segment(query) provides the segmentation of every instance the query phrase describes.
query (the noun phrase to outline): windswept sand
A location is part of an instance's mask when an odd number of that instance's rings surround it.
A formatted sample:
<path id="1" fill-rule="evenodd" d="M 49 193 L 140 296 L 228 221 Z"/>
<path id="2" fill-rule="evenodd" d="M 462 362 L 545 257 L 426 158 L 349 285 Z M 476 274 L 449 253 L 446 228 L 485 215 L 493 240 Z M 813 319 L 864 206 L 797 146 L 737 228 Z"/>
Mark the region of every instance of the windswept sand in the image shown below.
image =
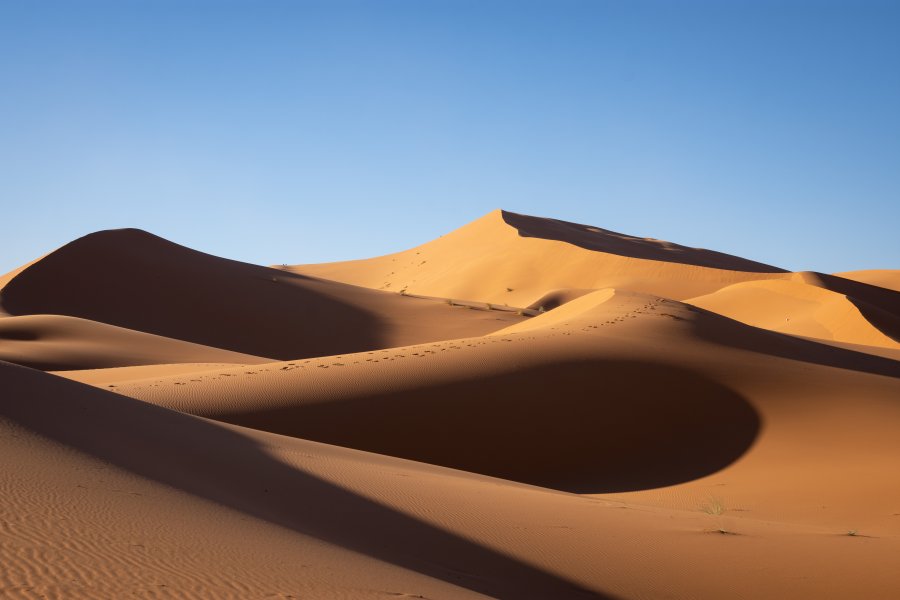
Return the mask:
<path id="1" fill-rule="evenodd" d="M 13 314 L 43 311 L 34 317 L 0 317 L 0 331 L 67 333 L 66 339 L 0 339 L 1 359 L 21 343 L 37 367 L 63 356 L 64 369 L 49 373 L 0 361 L 0 565 L 0 595 L 18 598 L 208 597 L 213 598 L 873 598 L 900 598 L 900 435 L 900 350 L 896 341 L 897 292 L 842 276 L 786 272 L 738 258 L 551 220 L 497 212 L 418 249 L 367 261 L 326 265 L 312 278 L 202 255 L 140 232 L 101 232 L 48 255 L 11 278 L 0 292 L 0 305 Z M 409 294 L 466 300 L 470 308 L 363 287 L 390 258 L 441 247 L 407 281 Z M 83 278 L 94 286 L 73 293 L 68 275 L 86 260 Z M 243 345 L 270 349 L 256 355 L 234 354 Z M 120 244 L 122 264 L 100 256 Z M 506 281 L 515 275 L 519 288 L 505 292 Z M 367 313 L 366 321 L 349 319 L 356 309 Z"/>
<path id="2" fill-rule="evenodd" d="M 597 228 L 497 210 L 444 236 L 412 249 L 376 258 L 344 262 L 286 267 L 287 272 L 309 275 L 376 289 L 397 291 L 405 290 L 413 294 L 523 306 L 531 305 L 551 290 L 614 288 L 655 294 L 675 299 L 694 297 L 740 281 L 770 278 L 784 270 L 778 268 L 707 250 L 689 248 L 661 241 L 633 237 Z"/>
<path id="3" fill-rule="evenodd" d="M 0 318 L 0 360 L 46 370 L 85 369 L 157 364 L 163 362 L 180 362 L 184 363 L 213 362 L 241 364 L 252 364 L 272 361 L 264 358 L 140 332 L 84 319 L 55 315 L 30 315 L 28 316 Z"/>
<path id="4" fill-rule="evenodd" d="M 36 261 L 10 278 L 0 292 L 0 308 L 12 315 L 52 314 L 73 316 L 246 354 L 281 359 L 326 355 L 471 335 L 482 335 L 522 319 L 512 312 L 452 311 L 442 302 L 408 297 L 298 275 L 212 256 L 170 242 L 140 230 L 126 229 L 99 232 L 80 238 Z"/>
<path id="5" fill-rule="evenodd" d="M 797 335 L 851 343 L 900 349 L 900 344 L 869 321 L 860 309 L 861 304 L 872 319 L 873 314 L 880 313 L 881 318 L 876 321 L 888 331 L 900 333 L 900 318 L 875 307 L 823 288 L 795 281 L 767 280 L 740 283 L 729 286 L 711 294 L 687 300 L 690 304 L 725 315 L 754 326 Z"/>
<path id="6" fill-rule="evenodd" d="M 863 270 L 849 272 L 837 273 L 834 275 L 847 279 L 900 292 L 900 270 Z"/>

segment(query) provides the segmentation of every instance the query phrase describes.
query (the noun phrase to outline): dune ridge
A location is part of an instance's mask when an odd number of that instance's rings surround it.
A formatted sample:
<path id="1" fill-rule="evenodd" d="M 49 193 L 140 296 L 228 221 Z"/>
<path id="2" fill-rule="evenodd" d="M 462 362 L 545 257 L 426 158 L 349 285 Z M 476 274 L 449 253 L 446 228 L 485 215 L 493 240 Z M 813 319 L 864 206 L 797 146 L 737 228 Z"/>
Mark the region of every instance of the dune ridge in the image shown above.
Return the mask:
<path id="1" fill-rule="evenodd" d="M 239 353 L 283 359 L 332 354 L 486 333 L 522 318 L 512 313 L 453 312 L 440 302 L 400 296 L 292 274 L 217 257 L 192 250 L 139 230 L 128 229 L 104 231 L 82 237 L 24 268 L 0 289 L 0 307 L 11 315 L 53 314 L 72 316 Z"/>
<path id="2" fill-rule="evenodd" d="M 279 269 L 255 266 L 197 252 L 138 230 L 103 231 L 85 236 L 0 278 L 0 595 L 16 598 L 514 598 L 518 599 L 891 598 L 900 596 L 895 560 L 900 550 L 900 437 L 900 293 L 874 282 L 885 276 L 791 272 L 732 256 L 567 222 L 498 211 L 413 250 L 373 259 Z"/>
<path id="3" fill-rule="evenodd" d="M 751 279 L 770 278 L 784 270 L 712 251 L 688 248 L 667 242 L 632 237 L 592 227 L 495 210 L 487 215 L 435 240 L 409 250 L 371 259 L 314 265 L 299 265 L 283 268 L 290 272 L 315 276 L 372 288 L 451 298 L 529 307 L 551 289 L 595 289 L 611 287 L 682 299 L 707 293 L 729 284 Z"/>
<path id="4" fill-rule="evenodd" d="M 254 364 L 271 361 L 267 358 L 249 355 L 127 329 L 85 319 L 55 315 L 29 315 L 0 319 L 0 360 L 46 370 L 92 369 L 155 364 L 163 362 L 180 362 L 185 363 L 212 362 L 242 364 Z"/>
<path id="5" fill-rule="evenodd" d="M 834 275 L 847 279 L 900 292 L 900 270 L 865 270 L 835 273 Z"/>
<path id="6" fill-rule="evenodd" d="M 795 280 L 767 280 L 745 282 L 726 287 L 711 294 L 687 300 L 690 304 L 725 315 L 751 325 L 785 333 L 865 345 L 900 348 L 900 344 L 889 333 L 896 335 L 900 330 L 900 317 L 863 302 L 832 291 L 826 288 Z M 874 322 L 882 324 L 884 331 L 875 326 Z"/>

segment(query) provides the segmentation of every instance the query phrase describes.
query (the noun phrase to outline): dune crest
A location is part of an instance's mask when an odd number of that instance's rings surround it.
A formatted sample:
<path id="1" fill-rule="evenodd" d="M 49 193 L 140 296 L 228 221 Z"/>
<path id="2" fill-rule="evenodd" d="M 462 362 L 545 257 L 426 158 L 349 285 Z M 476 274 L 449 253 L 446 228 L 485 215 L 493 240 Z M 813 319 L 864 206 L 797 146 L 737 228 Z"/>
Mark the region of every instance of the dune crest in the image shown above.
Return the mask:
<path id="1" fill-rule="evenodd" d="M 691 304 L 735 319 L 751 325 L 785 333 L 829 340 L 890 348 L 900 348 L 900 344 L 868 320 L 853 301 L 846 296 L 816 285 L 809 285 L 800 273 L 794 281 L 772 280 L 745 282 L 729 286 L 711 294 L 686 301 Z M 869 305 L 868 314 L 880 313 L 881 317 L 878 322 L 888 324 L 887 331 L 900 331 L 900 319 Z"/>
<path id="2" fill-rule="evenodd" d="M 514 598 L 518 599 L 899 598 L 900 499 L 900 292 L 846 276 L 786 271 L 737 257 L 560 221 L 497 211 L 438 239 L 408 251 L 367 260 L 274 269 L 213 257 L 138 230 L 103 231 L 80 238 L 0 279 L 0 596 L 69 598 Z"/>
<path id="3" fill-rule="evenodd" d="M 593 227 L 496 210 L 446 235 L 412 249 L 376 258 L 325 264 L 291 266 L 284 270 L 376 289 L 434 296 L 522 306 L 530 306 L 551 290 L 615 288 L 654 294 L 679 299 L 700 295 L 740 281 L 772 277 L 784 270 L 712 251 L 689 248 L 666 242 L 633 237 Z"/>
<path id="4" fill-rule="evenodd" d="M 900 292 L 900 270 L 863 270 L 849 272 L 835 273 L 834 275 L 847 279 Z"/>
<path id="5" fill-rule="evenodd" d="M 522 319 L 511 312 L 486 314 L 473 311 L 451 311 L 441 302 L 400 296 L 220 258 L 183 247 L 143 231 L 128 229 L 97 232 L 75 240 L 19 271 L 0 290 L 0 307 L 11 315 L 57 314 L 71 316 L 244 354 L 283 359 L 333 354 L 486 333 Z"/>
<path id="6" fill-rule="evenodd" d="M 91 369 L 157 364 L 163 362 L 197 363 L 204 362 L 251 364 L 267 362 L 271 359 L 235 352 L 141 332 L 80 318 L 55 315 L 30 315 L 26 316 L 0 318 L 0 360 L 45 370 Z"/>

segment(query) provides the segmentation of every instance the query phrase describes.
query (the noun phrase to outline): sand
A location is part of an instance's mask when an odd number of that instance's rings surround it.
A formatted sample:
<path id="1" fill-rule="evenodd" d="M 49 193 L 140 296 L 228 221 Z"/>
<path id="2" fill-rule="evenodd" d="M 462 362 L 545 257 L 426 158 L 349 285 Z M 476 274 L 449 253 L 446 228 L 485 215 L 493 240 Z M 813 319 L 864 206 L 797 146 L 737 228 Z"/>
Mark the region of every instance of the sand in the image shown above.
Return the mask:
<path id="1" fill-rule="evenodd" d="M 454 311 L 441 301 L 412 298 L 294 274 L 208 255 L 170 242 L 141 230 L 126 229 L 97 232 L 73 241 L 20 271 L 0 291 L 0 308 L 10 315 L 54 314 L 78 317 L 139 331 L 256 356 L 286 359 L 371 349 L 475 334 L 479 336 L 522 319 L 512 312 Z"/>
<path id="2" fill-rule="evenodd" d="M 795 281 L 765 280 L 733 284 L 711 294 L 687 300 L 690 304 L 722 314 L 751 325 L 776 331 L 815 338 L 891 348 L 900 348 L 900 344 L 888 334 L 892 334 L 900 338 L 900 319 L 887 311 L 824 288 Z M 877 313 L 881 319 L 868 320 L 864 311 L 872 318 Z M 880 330 L 876 323 L 885 329 Z"/>
<path id="3" fill-rule="evenodd" d="M 265 358 L 155 335 L 79 318 L 59 315 L 29 315 L 0 319 L 0 360 L 6 361 L 45 370 L 60 370 L 106 368 L 140 365 L 154 365 L 164 362 L 194 363 L 203 362 L 223 362 L 237 364 L 251 364 L 272 361 Z"/>
<path id="4" fill-rule="evenodd" d="M 656 240 L 636 238 L 591 227 L 496 210 L 465 226 L 416 248 L 376 258 L 344 262 L 283 267 L 284 271 L 315 276 L 375 289 L 405 291 L 414 294 L 523 306 L 530 306 L 552 290 L 580 290 L 610 287 L 656 294 L 679 300 L 709 293 L 729 284 L 748 280 L 769 278 L 784 273 L 782 269 L 707 250 L 689 248 Z"/>
<path id="5" fill-rule="evenodd" d="M 13 598 L 894 598 L 900 596 L 900 351 L 893 330 L 900 308 L 891 289 L 844 276 L 788 273 L 740 258 L 510 213 L 495 213 L 420 248 L 445 246 L 415 272 L 422 285 L 403 294 L 365 288 L 364 273 L 389 257 L 290 272 L 221 260 L 137 232 L 103 232 L 92 236 L 131 258 L 129 272 L 109 283 L 87 271 L 118 273 L 99 253 L 56 250 L 10 278 L 0 294 L 0 304 L 14 316 L 0 318 L 0 330 L 40 332 L 38 339 L 0 337 L 1 360 L 17 355 L 19 365 L 0 361 L 0 593 Z M 234 314 L 214 345 L 216 293 L 238 290 L 248 313 L 290 305 L 304 314 L 308 301 L 320 318 L 303 331 L 283 311 L 262 315 L 286 329 L 255 330 L 263 316 L 241 316 L 227 298 L 220 299 Z M 69 272 L 90 258 L 83 271 L 93 287 L 48 299 L 39 292 L 62 289 L 66 270 L 41 264 L 58 253 Z M 518 244 L 526 257 L 498 268 L 490 252 L 466 254 L 445 240 L 469 239 L 483 249 Z M 491 294 L 514 272 L 532 269 L 532 279 L 504 308 Z M 363 342 L 354 340 L 346 307 L 366 307 L 373 330 L 355 330 Z M 550 270 L 530 244 L 576 261 Z M 515 223 L 515 238 L 482 240 L 472 229 L 502 237 L 498 220 Z M 438 300 L 442 288 L 473 292 L 454 294 L 470 308 Z M 242 338 L 269 352 L 238 355 Z M 132 247 L 150 241 L 155 250 L 142 255 Z M 178 296 L 193 299 L 184 305 L 166 300 Z"/>
<path id="6" fill-rule="evenodd" d="M 836 273 L 835 275 L 848 279 L 900 292 L 900 270 L 863 270 L 850 272 Z"/>

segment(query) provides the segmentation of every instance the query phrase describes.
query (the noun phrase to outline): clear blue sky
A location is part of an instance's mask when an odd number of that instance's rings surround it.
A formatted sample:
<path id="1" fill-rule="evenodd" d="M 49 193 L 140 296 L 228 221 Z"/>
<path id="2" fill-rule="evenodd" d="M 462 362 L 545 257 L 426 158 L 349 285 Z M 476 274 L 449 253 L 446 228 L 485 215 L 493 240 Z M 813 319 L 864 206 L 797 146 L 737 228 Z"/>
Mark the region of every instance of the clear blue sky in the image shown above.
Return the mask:
<path id="1" fill-rule="evenodd" d="M 217 255 L 263 264 L 315 262 L 379 255 L 425 242 L 498 207 L 724 251 L 792 269 L 829 271 L 900 266 L 900 1 L 619 1 L 369 0 L 358 2 L 143 0 L 78 1 L 1 0 L 0 19 L 0 272 L 94 230 L 133 226 Z"/>

